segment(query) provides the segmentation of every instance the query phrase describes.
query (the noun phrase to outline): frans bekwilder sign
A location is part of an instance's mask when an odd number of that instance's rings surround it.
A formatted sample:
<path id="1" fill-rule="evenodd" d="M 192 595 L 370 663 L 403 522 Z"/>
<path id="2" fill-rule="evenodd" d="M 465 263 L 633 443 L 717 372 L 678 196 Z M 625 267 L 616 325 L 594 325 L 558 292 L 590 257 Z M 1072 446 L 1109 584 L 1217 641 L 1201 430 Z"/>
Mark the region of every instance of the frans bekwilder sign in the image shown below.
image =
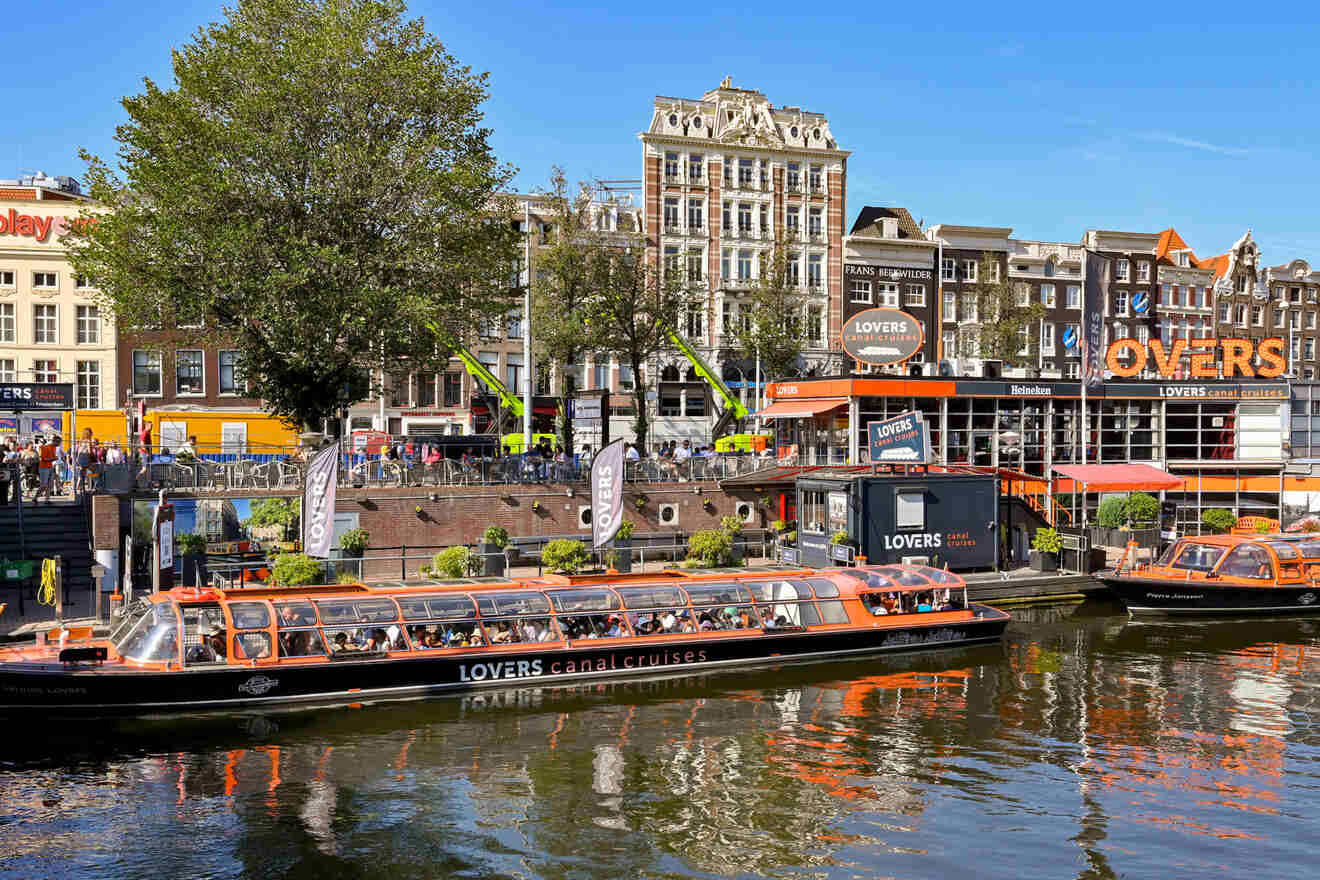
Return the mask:
<path id="1" fill-rule="evenodd" d="M 881 307 L 869 309 L 854 315 L 845 322 L 841 334 L 842 349 L 851 357 L 860 363 L 881 366 L 902 363 L 921 350 L 924 340 L 924 332 L 919 321 L 910 315 L 897 309 Z"/>
<path id="2" fill-rule="evenodd" d="M 927 426 L 919 411 L 913 411 L 888 420 L 868 422 L 867 426 L 871 463 L 886 463 L 924 464 L 929 462 L 929 436 Z"/>

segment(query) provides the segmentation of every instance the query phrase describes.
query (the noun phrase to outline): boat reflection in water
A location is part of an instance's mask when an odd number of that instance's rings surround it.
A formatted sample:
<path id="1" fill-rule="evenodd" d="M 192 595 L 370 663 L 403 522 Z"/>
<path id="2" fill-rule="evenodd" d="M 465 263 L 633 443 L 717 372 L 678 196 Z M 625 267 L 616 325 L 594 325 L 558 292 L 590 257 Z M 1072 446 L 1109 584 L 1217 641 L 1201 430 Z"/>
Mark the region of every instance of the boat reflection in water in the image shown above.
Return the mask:
<path id="1" fill-rule="evenodd" d="M 392 873 L 402 876 L 900 876 L 1234 876 L 1251 871 L 1309 877 L 1320 737 L 1308 721 L 1320 677 L 1313 659 L 1320 621 L 1298 619 L 1210 622 L 1198 627 L 1130 621 L 1114 606 L 1022 610 L 1002 643 L 855 660 L 615 681 L 525 682 L 450 698 L 265 714 L 220 713 L 120 720 L 109 737 L 99 725 L 47 726 L 50 735 L 11 750 L 0 788 L 14 820 L 0 829 L 15 877 L 94 870 L 110 880 L 141 876 L 144 865 L 169 866 L 185 850 L 212 875 L 323 877 Z"/>

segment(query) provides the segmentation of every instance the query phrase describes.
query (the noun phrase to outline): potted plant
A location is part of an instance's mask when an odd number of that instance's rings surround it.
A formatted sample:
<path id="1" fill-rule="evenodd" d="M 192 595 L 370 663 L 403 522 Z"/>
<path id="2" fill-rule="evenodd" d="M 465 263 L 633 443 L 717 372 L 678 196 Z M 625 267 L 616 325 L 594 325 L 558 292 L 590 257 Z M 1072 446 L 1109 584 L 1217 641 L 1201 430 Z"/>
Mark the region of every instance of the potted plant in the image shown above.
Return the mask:
<path id="1" fill-rule="evenodd" d="M 557 539 L 548 542 L 542 552 L 542 561 L 544 566 L 554 573 L 571 574 L 577 573 L 590 558 L 587 549 L 580 541 L 569 539 Z"/>
<path id="2" fill-rule="evenodd" d="M 476 548 L 481 561 L 481 572 L 483 576 L 499 577 L 505 575 L 507 560 L 504 552 L 510 543 L 509 534 L 505 528 L 495 525 L 491 525 L 485 529 L 482 540 Z"/>
<path id="3" fill-rule="evenodd" d="M 1204 510 L 1201 517 L 1202 524 L 1214 534 L 1227 534 L 1236 524 L 1236 518 L 1232 512 L 1226 509 L 1218 508 Z"/>
<path id="4" fill-rule="evenodd" d="M 475 575 L 480 569 L 480 559 L 472 550 L 465 546 L 458 545 L 439 552 L 434 555 L 429 571 L 424 566 L 423 573 L 433 577 L 457 579 Z"/>
<path id="5" fill-rule="evenodd" d="M 351 529 L 340 536 L 339 548 L 343 558 L 352 561 L 345 564 L 340 568 L 341 573 L 346 572 L 352 574 L 355 578 L 360 579 L 362 575 L 362 565 L 361 560 L 369 543 L 369 534 L 365 529 Z"/>
<path id="6" fill-rule="evenodd" d="M 1052 528 L 1038 528 L 1033 539 L 1030 554 L 1030 565 L 1032 570 L 1040 572 L 1053 572 L 1058 570 L 1058 555 L 1062 546 L 1061 538 L 1056 530 Z"/>
<path id="7" fill-rule="evenodd" d="M 710 529 L 695 532 L 689 539 L 689 548 L 688 561 L 693 562 L 702 567 L 722 567 L 731 564 L 733 541 L 728 532 L 722 529 Z"/>
<path id="8" fill-rule="evenodd" d="M 634 498 L 633 504 L 636 510 L 640 511 L 645 508 L 647 501 L 645 495 L 639 495 Z"/>
<path id="9" fill-rule="evenodd" d="M 274 586 L 297 586 L 320 583 L 324 580 L 322 563 L 318 560 L 301 553 L 285 552 L 276 556 L 271 566 L 270 584 Z"/>
<path id="10" fill-rule="evenodd" d="M 846 554 L 840 554 L 840 556 L 835 556 L 835 552 L 833 546 L 852 548 L 855 546 L 847 531 L 842 528 L 833 534 L 830 539 L 831 547 L 830 554 L 830 558 L 838 564 L 846 564 Z"/>
<path id="11" fill-rule="evenodd" d="M 632 538 L 635 528 L 635 523 L 626 519 L 621 522 L 612 542 L 613 549 L 617 551 L 615 562 L 609 565 L 621 573 L 632 572 Z"/>
<path id="12" fill-rule="evenodd" d="M 209 582 L 206 557 L 206 541 L 203 535 L 192 533 L 183 533 L 176 536 L 176 549 L 182 560 L 182 582 L 184 586 L 207 586 Z"/>
<path id="13" fill-rule="evenodd" d="M 1098 507 L 1096 519 L 1096 528 L 1092 529 L 1091 544 L 1101 546 L 1125 546 L 1127 537 L 1121 532 L 1127 521 L 1127 500 L 1121 496 L 1113 496 L 1104 500 Z"/>
<path id="14" fill-rule="evenodd" d="M 731 540 L 731 552 L 730 559 L 732 564 L 739 565 L 743 563 L 745 548 L 745 544 L 740 537 L 745 523 L 742 518 L 736 515 L 728 515 L 721 518 L 721 529 L 729 535 Z"/>

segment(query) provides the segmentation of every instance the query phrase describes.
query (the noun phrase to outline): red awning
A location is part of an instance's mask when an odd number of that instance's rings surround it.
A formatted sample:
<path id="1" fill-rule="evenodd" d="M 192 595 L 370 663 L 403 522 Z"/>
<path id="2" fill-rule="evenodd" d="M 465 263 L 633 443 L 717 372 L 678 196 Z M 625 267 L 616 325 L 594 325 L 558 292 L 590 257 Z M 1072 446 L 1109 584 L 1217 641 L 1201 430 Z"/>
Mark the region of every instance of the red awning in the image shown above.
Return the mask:
<path id="1" fill-rule="evenodd" d="M 1094 465 L 1076 465 L 1054 466 L 1053 471 L 1056 476 L 1068 477 L 1082 484 L 1087 491 L 1154 491 L 1182 488 L 1184 480 L 1151 465 L 1139 464 L 1098 464 Z"/>
<path id="2" fill-rule="evenodd" d="M 848 398 L 825 398 L 821 399 L 793 400 L 784 400 L 776 401 L 751 415 L 768 418 L 798 418 L 817 415 L 847 404 Z"/>

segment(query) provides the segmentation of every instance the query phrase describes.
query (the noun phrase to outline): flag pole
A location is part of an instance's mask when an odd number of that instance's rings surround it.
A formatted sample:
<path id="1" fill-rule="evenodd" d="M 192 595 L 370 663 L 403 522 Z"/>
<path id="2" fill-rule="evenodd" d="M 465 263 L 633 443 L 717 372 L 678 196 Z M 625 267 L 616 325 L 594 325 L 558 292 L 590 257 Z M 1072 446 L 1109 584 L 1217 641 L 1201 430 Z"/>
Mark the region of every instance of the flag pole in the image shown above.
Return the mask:
<path id="1" fill-rule="evenodd" d="M 1087 458 L 1086 448 L 1087 430 L 1087 386 L 1089 382 L 1088 368 L 1089 364 L 1089 334 L 1087 330 L 1087 321 L 1086 306 L 1088 302 L 1086 294 L 1087 253 L 1084 248 L 1082 262 L 1082 297 L 1083 309 L 1080 327 L 1081 333 L 1081 395 L 1080 446 L 1081 464 L 1085 466 Z M 1085 519 L 1085 502 L 1083 498 L 1083 519 Z"/>

